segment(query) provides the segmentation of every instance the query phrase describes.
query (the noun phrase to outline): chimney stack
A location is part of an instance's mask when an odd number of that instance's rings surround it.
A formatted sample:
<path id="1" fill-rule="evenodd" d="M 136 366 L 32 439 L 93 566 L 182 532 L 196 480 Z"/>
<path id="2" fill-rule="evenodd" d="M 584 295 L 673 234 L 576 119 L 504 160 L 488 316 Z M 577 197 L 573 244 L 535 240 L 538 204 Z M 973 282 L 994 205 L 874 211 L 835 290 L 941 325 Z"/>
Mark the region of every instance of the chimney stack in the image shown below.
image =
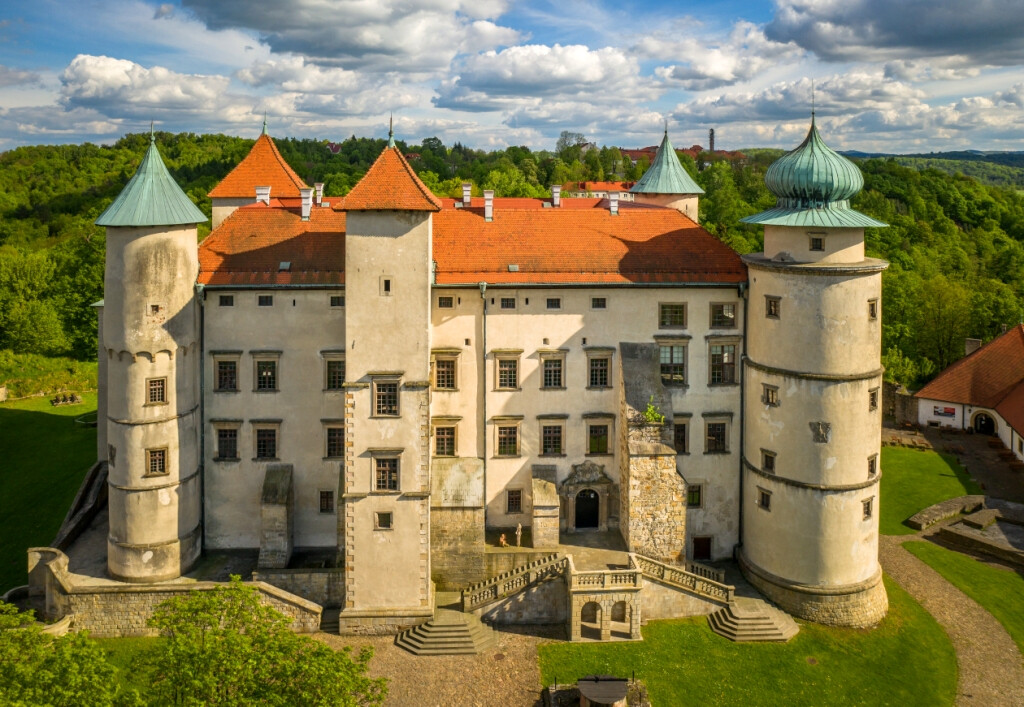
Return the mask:
<path id="1" fill-rule="evenodd" d="M 609 206 L 611 215 L 618 215 L 619 205 L 619 192 L 609 192 Z"/>
<path id="2" fill-rule="evenodd" d="M 560 207 L 560 197 L 562 186 L 560 185 L 552 185 L 551 189 L 552 195 L 552 203 L 554 207 Z"/>
<path id="3" fill-rule="evenodd" d="M 494 190 L 484 190 L 484 216 L 486 222 L 491 222 L 493 219 L 493 204 Z"/>
<path id="4" fill-rule="evenodd" d="M 469 207 L 471 203 L 471 198 L 472 184 L 467 182 L 462 184 L 462 202 L 464 207 Z"/>
<path id="5" fill-rule="evenodd" d="M 271 189 L 270 186 L 255 186 L 256 200 L 257 203 L 261 202 L 269 206 Z"/>
<path id="6" fill-rule="evenodd" d="M 310 219 L 310 215 L 313 199 L 313 189 L 307 187 L 300 189 L 301 201 L 301 216 L 303 221 L 307 221 Z"/>
<path id="7" fill-rule="evenodd" d="M 712 127 L 709 131 L 709 148 L 708 153 L 714 153 L 715 149 L 714 142 L 715 136 L 715 132 Z"/>
<path id="8" fill-rule="evenodd" d="M 315 191 L 316 205 L 321 207 L 323 197 L 324 183 L 320 182 L 314 184 Z"/>

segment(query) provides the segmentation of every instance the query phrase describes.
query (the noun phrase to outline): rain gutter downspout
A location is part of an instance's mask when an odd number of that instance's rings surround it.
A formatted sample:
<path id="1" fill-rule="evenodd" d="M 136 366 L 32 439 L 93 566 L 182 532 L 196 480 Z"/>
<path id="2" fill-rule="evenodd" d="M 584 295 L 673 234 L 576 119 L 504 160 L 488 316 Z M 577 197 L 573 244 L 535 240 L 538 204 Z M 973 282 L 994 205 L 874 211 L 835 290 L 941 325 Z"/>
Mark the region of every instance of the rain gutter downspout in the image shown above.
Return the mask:
<path id="1" fill-rule="evenodd" d="M 487 441 L 488 437 L 487 430 L 487 378 L 486 369 L 487 347 L 487 303 L 486 296 L 487 284 L 484 280 L 478 283 L 482 305 L 482 330 L 480 378 L 481 384 L 482 422 L 483 444 L 482 450 L 483 474 L 483 488 L 484 522 L 485 530 L 487 523 L 487 510 L 488 506 L 487 495 Z"/>

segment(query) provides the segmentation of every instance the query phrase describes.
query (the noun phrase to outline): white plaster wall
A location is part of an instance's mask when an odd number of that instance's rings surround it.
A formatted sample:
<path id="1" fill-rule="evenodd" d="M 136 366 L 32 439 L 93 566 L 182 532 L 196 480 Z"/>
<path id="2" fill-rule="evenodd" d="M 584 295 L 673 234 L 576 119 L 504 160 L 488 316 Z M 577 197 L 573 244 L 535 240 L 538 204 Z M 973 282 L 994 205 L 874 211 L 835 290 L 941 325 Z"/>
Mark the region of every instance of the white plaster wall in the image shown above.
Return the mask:
<path id="1" fill-rule="evenodd" d="M 764 227 L 764 255 L 772 260 L 782 253 L 787 253 L 798 262 L 841 263 L 858 263 L 864 260 L 864 238 L 863 229 L 845 228 L 803 227 L 769 226 Z M 823 238 L 824 251 L 810 251 L 810 242 L 812 235 Z"/>
<path id="2" fill-rule="evenodd" d="M 699 223 L 698 195 L 645 194 L 637 193 L 633 195 L 635 203 L 648 204 L 652 204 L 676 209 L 688 217 L 696 223 Z"/>
<path id="3" fill-rule="evenodd" d="M 950 403 L 941 401 L 921 398 L 918 404 L 918 424 L 928 427 L 929 423 L 937 422 L 939 426 L 946 427 L 952 427 L 956 429 L 964 429 L 964 405 L 957 403 Z M 950 407 L 955 409 L 955 416 L 951 417 L 935 415 L 933 410 L 936 406 L 943 408 Z"/>
<path id="4" fill-rule="evenodd" d="M 255 203 L 255 189 L 253 196 L 244 198 L 212 198 L 212 228 L 216 228 L 239 207 Z"/>

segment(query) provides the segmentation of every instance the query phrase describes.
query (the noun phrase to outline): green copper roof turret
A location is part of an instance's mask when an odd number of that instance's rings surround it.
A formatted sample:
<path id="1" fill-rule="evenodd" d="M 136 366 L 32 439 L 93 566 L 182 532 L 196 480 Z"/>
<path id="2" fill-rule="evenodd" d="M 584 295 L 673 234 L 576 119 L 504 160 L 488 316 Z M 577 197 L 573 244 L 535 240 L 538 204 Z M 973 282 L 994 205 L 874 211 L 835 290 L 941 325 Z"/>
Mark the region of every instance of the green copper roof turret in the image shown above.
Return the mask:
<path id="1" fill-rule="evenodd" d="M 150 145 L 137 171 L 114 201 L 95 222 L 99 226 L 127 227 L 183 225 L 204 222 L 208 219 L 191 201 L 172 178 L 162 160 L 155 144 L 155 137 L 151 134 Z"/>
<path id="2" fill-rule="evenodd" d="M 745 223 L 772 225 L 836 227 L 883 227 L 887 225 L 850 208 L 849 200 L 863 188 L 863 176 L 856 165 L 827 146 L 819 134 L 812 114 L 811 126 L 806 138 L 797 148 L 775 161 L 766 172 L 765 185 L 778 198 L 775 208 L 741 219 Z"/>
<path id="3" fill-rule="evenodd" d="M 629 190 L 633 193 L 658 194 L 703 194 L 704 192 L 683 167 L 669 139 L 667 129 L 662 142 L 650 167 L 636 184 Z"/>

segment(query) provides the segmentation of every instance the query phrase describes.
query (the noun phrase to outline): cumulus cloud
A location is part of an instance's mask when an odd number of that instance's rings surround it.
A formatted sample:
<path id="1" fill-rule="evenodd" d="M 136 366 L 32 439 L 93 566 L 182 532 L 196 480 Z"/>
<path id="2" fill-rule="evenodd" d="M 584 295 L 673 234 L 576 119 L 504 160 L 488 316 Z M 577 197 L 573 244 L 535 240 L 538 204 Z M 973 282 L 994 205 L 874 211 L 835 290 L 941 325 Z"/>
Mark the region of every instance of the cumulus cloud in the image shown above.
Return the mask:
<path id="1" fill-rule="evenodd" d="M 520 40 L 520 32 L 493 22 L 506 9 L 506 3 L 495 0 L 476 2 L 465 0 L 296 0 L 286 3 L 267 2 L 254 4 L 246 0 L 184 0 L 184 4 L 211 29 L 245 28 L 259 33 L 261 38 L 274 52 L 300 54 L 319 64 L 379 71 L 403 71 L 422 74 L 446 69 L 457 54 L 513 44 Z"/>
<path id="2" fill-rule="evenodd" d="M 775 15 L 765 28 L 766 37 L 777 42 L 794 42 L 827 61 L 857 61 L 959 56 L 966 62 L 1003 66 L 1015 65 L 1024 60 L 1024 45 L 1020 29 L 1024 24 L 1024 3 L 1013 0 L 845 0 L 777 0 Z"/>
<path id="3" fill-rule="evenodd" d="M 0 88 L 12 86 L 19 86 L 38 83 L 41 77 L 38 73 L 6 66 L 0 64 Z"/>
<path id="4" fill-rule="evenodd" d="M 153 19 L 162 19 L 174 17 L 175 6 L 171 3 L 163 3 L 158 5 L 153 14 Z"/>

